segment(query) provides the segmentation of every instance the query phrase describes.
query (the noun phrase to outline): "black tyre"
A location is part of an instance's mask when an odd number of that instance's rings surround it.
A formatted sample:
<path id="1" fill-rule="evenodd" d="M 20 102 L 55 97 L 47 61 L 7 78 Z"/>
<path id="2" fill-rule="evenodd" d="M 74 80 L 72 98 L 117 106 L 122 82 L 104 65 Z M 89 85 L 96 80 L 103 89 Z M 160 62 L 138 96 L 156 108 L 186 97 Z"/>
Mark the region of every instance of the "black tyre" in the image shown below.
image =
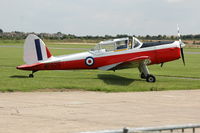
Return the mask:
<path id="1" fill-rule="evenodd" d="M 29 78 L 33 78 L 35 76 L 33 74 L 29 74 Z"/>
<path id="2" fill-rule="evenodd" d="M 151 83 L 156 82 L 156 80 L 155 76 L 151 75 L 148 75 L 146 78 L 147 83 L 148 82 L 153 82 Z"/>
<path id="3" fill-rule="evenodd" d="M 146 79 L 146 77 L 144 73 L 141 73 L 140 77 L 142 78 L 140 79 Z"/>

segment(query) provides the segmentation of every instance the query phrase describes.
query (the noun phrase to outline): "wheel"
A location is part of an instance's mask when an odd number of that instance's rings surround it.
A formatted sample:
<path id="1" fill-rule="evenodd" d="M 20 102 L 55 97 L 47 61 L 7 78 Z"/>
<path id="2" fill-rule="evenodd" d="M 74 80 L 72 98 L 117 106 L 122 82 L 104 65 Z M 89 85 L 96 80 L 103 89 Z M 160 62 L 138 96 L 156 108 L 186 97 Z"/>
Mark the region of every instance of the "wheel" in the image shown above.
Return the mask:
<path id="1" fill-rule="evenodd" d="M 155 76 L 151 75 L 148 75 L 146 78 L 147 83 L 148 82 L 153 82 L 151 83 L 156 82 L 156 80 Z"/>
<path id="2" fill-rule="evenodd" d="M 33 74 L 29 74 L 29 78 L 33 78 L 35 76 Z"/>
<path id="3" fill-rule="evenodd" d="M 140 79 L 146 79 L 146 77 L 144 73 L 141 73 L 140 77 L 142 78 Z"/>

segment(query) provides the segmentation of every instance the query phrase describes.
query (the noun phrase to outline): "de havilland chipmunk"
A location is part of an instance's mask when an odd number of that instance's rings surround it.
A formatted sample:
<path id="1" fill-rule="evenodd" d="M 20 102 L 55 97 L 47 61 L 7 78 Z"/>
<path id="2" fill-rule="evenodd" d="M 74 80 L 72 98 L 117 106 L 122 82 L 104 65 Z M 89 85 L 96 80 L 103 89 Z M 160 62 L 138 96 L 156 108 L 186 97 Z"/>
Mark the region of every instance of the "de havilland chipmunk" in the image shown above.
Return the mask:
<path id="1" fill-rule="evenodd" d="M 140 77 L 148 82 L 155 82 L 156 80 L 155 76 L 149 73 L 149 71 L 147 67 L 148 65 L 159 64 L 163 65 L 163 63 L 171 61 L 176 60 L 182 57 L 183 62 L 185 66 L 183 47 L 186 45 L 181 41 L 179 32 L 178 31 L 179 41 L 164 41 L 141 43 L 137 38 L 133 37 L 132 39 L 126 38 L 122 38 L 105 41 L 102 41 L 99 43 L 92 49 L 87 52 L 78 53 L 74 54 L 59 56 L 53 56 L 45 45 L 45 43 L 37 36 L 33 34 L 28 35 L 25 41 L 24 46 L 24 59 L 25 65 L 17 66 L 17 69 L 32 71 L 29 77 L 33 77 L 35 72 L 42 70 L 71 70 L 90 69 L 111 70 L 115 71 L 116 70 L 128 68 L 138 68 L 140 73 Z"/>

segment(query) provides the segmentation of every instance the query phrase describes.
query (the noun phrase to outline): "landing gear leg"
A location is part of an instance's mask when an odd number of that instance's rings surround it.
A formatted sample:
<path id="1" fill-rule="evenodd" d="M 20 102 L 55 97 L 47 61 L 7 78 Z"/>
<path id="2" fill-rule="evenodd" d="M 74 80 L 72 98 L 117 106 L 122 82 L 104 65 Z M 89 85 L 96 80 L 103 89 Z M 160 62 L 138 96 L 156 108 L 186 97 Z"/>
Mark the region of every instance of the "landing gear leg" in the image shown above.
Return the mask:
<path id="1" fill-rule="evenodd" d="M 35 76 L 33 74 L 38 71 L 33 71 L 31 72 L 33 73 L 29 74 L 29 78 L 33 78 Z"/>
<path id="2" fill-rule="evenodd" d="M 146 79 L 147 82 L 155 82 L 156 80 L 155 76 L 150 74 L 146 64 L 142 63 L 141 63 L 138 68 L 141 74 L 140 76 L 142 79 Z"/>

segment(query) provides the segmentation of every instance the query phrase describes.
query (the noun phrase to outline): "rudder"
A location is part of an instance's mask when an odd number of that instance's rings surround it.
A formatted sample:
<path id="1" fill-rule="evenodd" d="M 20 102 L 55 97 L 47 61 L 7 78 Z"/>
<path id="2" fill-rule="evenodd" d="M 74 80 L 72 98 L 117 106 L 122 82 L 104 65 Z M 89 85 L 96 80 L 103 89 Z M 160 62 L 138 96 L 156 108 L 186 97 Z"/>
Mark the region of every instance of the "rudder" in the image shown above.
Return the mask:
<path id="1" fill-rule="evenodd" d="M 52 57 L 51 53 L 50 52 L 47 47 L 46 47 L 44 42 L 37 36 L 33 34 L 29 34 L 26 39 L 24 45 L 24 62 L 27 64 L 32 64 L 37 63 L 41 61 L 47 60 L 48 58 Z"/>

